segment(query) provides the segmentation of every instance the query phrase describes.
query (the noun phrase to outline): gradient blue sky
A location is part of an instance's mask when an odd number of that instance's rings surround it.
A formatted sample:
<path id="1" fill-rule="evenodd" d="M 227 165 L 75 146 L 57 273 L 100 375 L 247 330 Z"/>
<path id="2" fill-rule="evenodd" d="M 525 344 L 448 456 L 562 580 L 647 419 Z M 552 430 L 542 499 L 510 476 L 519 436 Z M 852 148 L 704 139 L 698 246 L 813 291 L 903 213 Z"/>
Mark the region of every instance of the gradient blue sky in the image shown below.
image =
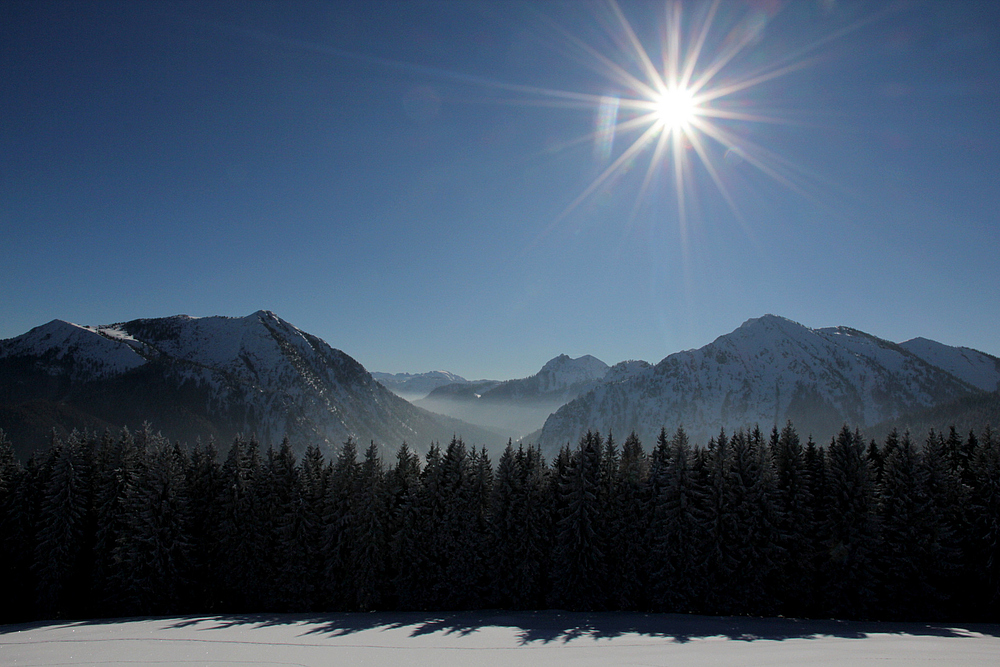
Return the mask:
<path id="1" fill-rule="evenodd" d="M 370 370 L 419 372 L 443 368 L 470 378 L 526 377 L 558 353 L 594 355 L 609 363 L 635 358 L 654 362 L 677 350 L 702 346 L 751 317 L 774 312 L 812 327 L 847 325 L 896 341 L 920 336 L 1000 354 L 1000 3 L 963 1 L 723 0 L 716 10 L 696 74 L 739 36 L 753 36 L 712 82 L 716 86 L 791 63 L 796 69 L 712 103 L 781 122 L 717 121 L 734 137 L 762 148 L 792 183 L 782 183 L 744 159 L 723 159 L 728 145 L 706 140 L 706 152 L 738 213 L 732 210 L 691 147 L 685 224 L 681 223 L 670 160 L 657 165 L 641 191 L 654 149 L 648 147 L 567 213 L 567 209 L 641 132 L 619 132 L 609 150 L 591 138 L 600 109 L 541 92 L 554 90 L 608 97 L 634 95 L 623 82 L 598 70 L 601 55 L 640 78 L 642 70 L 611 5 L 549 2 L 60 2 L 5 0 L 0 15 L 0 338 L 12 337 L 54 318 L 96 324 L 177 314 L 242 316 L 264 307 L 355 357 Z M 667 4 L 622 2 L 620 10 L 655 63 L 662 62 Z M 689 48 L 711 5 L 685 2 L 681 35 Z"/>

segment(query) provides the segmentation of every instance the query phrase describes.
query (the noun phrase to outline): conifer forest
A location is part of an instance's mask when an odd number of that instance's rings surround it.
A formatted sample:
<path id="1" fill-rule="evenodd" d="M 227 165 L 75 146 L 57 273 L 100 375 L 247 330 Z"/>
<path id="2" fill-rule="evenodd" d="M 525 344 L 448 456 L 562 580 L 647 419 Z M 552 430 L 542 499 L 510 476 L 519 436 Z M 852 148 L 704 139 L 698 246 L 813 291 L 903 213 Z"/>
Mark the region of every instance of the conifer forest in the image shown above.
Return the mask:
<path id="1" fill-rule="evenodd" d="M 299 460 L 288 441 L 264 451 L 252 439 L 235 438 L 223 460 L 211 442 L 186 449 L 146 429 L 114 435 L 73 434 L 22 464 L 0 431 L 0 566 L 6 578 L 0 621 L 193 613 L 220 613 L 496 609 L 641 610 L 684 613 L 855 619 L 997 621 L 1000 617 L 1000 439 L 988 428 L 978 433 L 891 433 L 883 442 L 868 441 L 846 426 L 828 443 L 803 442 L 791 423 L 766 435 L 758 428 L 721 432 L 703 446 L 691 443 L 683 430 L 661 433 L 649 452 L 633 434 L 619 444 L 615 436 L 591 432 L 547 462 L 537 447 L 509 444 L 494 463 L 485 449 L 469 448 L 457 438 L 420 456 L 403 444 L 388 462 L 375 444 L 363 449 L 349 439 L 331 461 L 311 446 Z"/>

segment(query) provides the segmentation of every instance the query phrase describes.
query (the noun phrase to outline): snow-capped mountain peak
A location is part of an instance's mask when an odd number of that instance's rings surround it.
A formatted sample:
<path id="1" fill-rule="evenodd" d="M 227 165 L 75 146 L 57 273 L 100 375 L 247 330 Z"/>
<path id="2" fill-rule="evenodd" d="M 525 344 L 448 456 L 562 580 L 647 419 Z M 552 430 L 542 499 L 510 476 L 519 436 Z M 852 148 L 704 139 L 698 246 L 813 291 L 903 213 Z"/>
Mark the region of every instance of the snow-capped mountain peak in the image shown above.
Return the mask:
<path id="1" fill-rule="evenodd" d="M 417 449 L 464 432 L 471 441 L 487 437 L 483 430 L 418 409 L 379 385 L 356 360 L 264 309 L 245 317 L 191 317 L 182 315 L 91 327 L 56 320 L 0 344 L 0 401 L 30 399 L 80 405 L 79 411 L 94 413 L 96 418 L 114 426 L 150 420 L 163 429 L 176 424 L 175 439 L 209 435 L 199 429 L 212 427 L 211 433 L 255 433 L 267 444 L 288 435 L 300 450 L 311 444 L 335 448 L 349 437 L 362 442 L 373 440 L 393 448 L 405 441 Z M 58 382 L 45 381 L 44 376 L 59 376 Z"/>
<path id="2" fill-rule="evenodd" d="M 88 380 L 116 375 L 146 364 L 142 346 L 128 335 L 112 326 L 106 327 L 87 327 L 56 319 L 24 334 L 0 343 L 0 359 L 22 356 L 39 357 L 39 366 L 51 375 L 66 374 L 76 380 Z"/>
<path id="3" fill-rule="evenodd" d="M 564 390 L 584 382 L 600 380 L 605 376 L 609 368 L 607 364 L 590 355 L 586 355 L 573 359 L 567 355 L 562 354 L 547 362 L 540 370 L 537 375 L 539 382 L 539 392 L 550 392 Z"/>
<path id="4" fill-rule="evenodd" d="M 693 437 L 705 441 L 722 428 L 730 429 L 746 425 L 780 425 L 791 418 L 801 430 L 823 440 L 846 422 L 858 426 L 878 423 L 908 411 L 945 402 L 978 391 L 968 381 L 922 359 L 904 347 L 848 327 L 812 329 L 782 317 L 767 315 L 745 321 L 740 327 L 701 348 L 672 354 L 660 361 L 650 373 L 641 367 L 612 370 L 608 380 L 561 408 L 547 419 L 540 438 L 542 445 L 552 447 L 575 441 L 588 429 L 626 433 L 635 429 L 643 439 L 655 438 L 661 427 L 671 430 L 682 423 Z"/>

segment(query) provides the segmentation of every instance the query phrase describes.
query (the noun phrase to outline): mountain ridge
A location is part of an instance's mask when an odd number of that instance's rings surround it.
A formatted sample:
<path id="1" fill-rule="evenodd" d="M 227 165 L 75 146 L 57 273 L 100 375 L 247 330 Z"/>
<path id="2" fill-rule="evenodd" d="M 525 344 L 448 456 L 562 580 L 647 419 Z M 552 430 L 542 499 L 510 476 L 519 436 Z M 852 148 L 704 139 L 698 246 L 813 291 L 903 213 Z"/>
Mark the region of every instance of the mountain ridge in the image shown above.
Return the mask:
<path id="1" fill-rule="evenodd" d="M 0 402 L 10 410 L 33 400 L 38 412 L 44 403 L 72 406 L 70 413 L 80 412 L 98 421 L 135 427 L 147 419 L 173 439 L 192 441 L 197 436 L 230 439 L 237 433 L 256 434 L 266 445 L 288 436 L 298 450 L 312 443 L 330 451 L 349 437 L 364 443 L 370 440 L 393 450 L 405 441 L 420 452 L 432 443 L 459 435 L 474 443 L 497 437 L 491 431 L 419 409 L 377 383 L 357 360 L 263 309 L 243 318 L 179 316 L 143 319 L 91 328 L 57 320 L 0 343 Z"/>
<path id="2" fill-rule="evenodd" d="M 982 391 L 975 386 L 926 361 L 900 345 L 849 327 L 810 329 L 781 316 L 767 315 L 746 320 L 740 327 L 701 348 L 674 353 L 652 366 L 636 365 L 631 372 L 627 369 L 615 374 L 613 382 L 604 383 L 562 407 L 547 419 L 536 440 L 549 452 L 568 442 L 574 442 L 589 428 L 624 435 L 635 430 L 645 442 L 653 439 L 662 427 L 670 431 L 682 424 L 695 441 L 704 441 L 723 430 L 756 423 L 781 425 L 790 418 L 802 432 L 824 440 L 845 423 L 861 426 L 875 424 L 918 409 L 944 403 Z"/>
<path id="3" fill-rule="evenodd" d="M 539 443 L 549 452 L 592 429 L 624 436 L 633 429 L 647 442 L 663 429 L 684 425 L 694 441 L 706 441 L 720 430 L 793 421 L 802 433 L 822 440 L 845 424 L 862 427 L 902 423 L 911 416 L 930 409 L 939 421 L 946 405 L 968 406 L 968 399 L 1000 385 L 1000 359 L 968 348 L 955 348 L 918 337 L 898 344 L 847 326 L 811 329 L 789 319 L 770 314 L 749 320 L 703 347 L 676 352 L 653 364 L 635 359 L 610 366 L 592 356 L 556 355 L 530 377 L 504 381 L 470 381 L 446 372 L 394 375 L 403 382 L 422 377 L 442 384 L 412 405 L 392 392 L 350 356 L 264 309 L 243 317 L 195 317 L 180 315 L 90 327 L 55 319 L 17 337 L 0 341 L 0 426 L 16 438 L 27 433 L 36 447 L 48 431 L 128 425 L 135 428 L 148 419 L 169 438 L 183 441 L 211 437 L 224 444 L 236 434 L 255 434 L 268 444 L 288 435 L 299 450 L 312 443 L 331 450 L 348 438 L 394 448 L 405 442 L 420 452 L 433 442 L 460 436 L 473 443 L 500 447 L 509 437 Z"/>

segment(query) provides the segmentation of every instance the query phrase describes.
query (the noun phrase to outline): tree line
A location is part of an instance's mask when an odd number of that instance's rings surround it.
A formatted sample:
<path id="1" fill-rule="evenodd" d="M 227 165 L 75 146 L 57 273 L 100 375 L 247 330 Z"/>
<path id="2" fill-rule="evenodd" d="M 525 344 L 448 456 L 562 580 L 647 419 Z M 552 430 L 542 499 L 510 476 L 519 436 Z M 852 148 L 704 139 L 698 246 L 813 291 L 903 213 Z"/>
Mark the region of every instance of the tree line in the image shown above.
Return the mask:
<path id="1" fill-rule="evenodd" d="M 445 447 L 433 445 L 423 460 L 404 443 L 388 465 L 374 443 L 362 453 L 350 439 L 329 462 L 315 446 L 298 459 L 287 441 L 264 452 L 252 439 L 236 438 L 221 461 L 212 442 L 188 450 L 147 429 L 100 436 L 74 433 L 21 465 L 0 430 L 0 568 L 6 579 L 0 620 L 191 613 L 306 612 L 370 610 L 516 609 L 639 610 L 692 613 L 901 620 L 997 620 L 1000 616 L 1000 441 L 988 427 L 979 435 L 931 432 L 920 444 L 894 431 L 880 444 L 844 427 L 826 446 L 802 444 L 793 424 L 765 435 L 757 428 L 718 433 L 705 447 L 691 445 L 683 429 L 660 435 L 649 454 L 634 433 L 619 446 L 612 434 L 588 433 L 547 463 L 537 447 L 508 444 L 494 466 L 486 452 L 454 439 Z"/>

